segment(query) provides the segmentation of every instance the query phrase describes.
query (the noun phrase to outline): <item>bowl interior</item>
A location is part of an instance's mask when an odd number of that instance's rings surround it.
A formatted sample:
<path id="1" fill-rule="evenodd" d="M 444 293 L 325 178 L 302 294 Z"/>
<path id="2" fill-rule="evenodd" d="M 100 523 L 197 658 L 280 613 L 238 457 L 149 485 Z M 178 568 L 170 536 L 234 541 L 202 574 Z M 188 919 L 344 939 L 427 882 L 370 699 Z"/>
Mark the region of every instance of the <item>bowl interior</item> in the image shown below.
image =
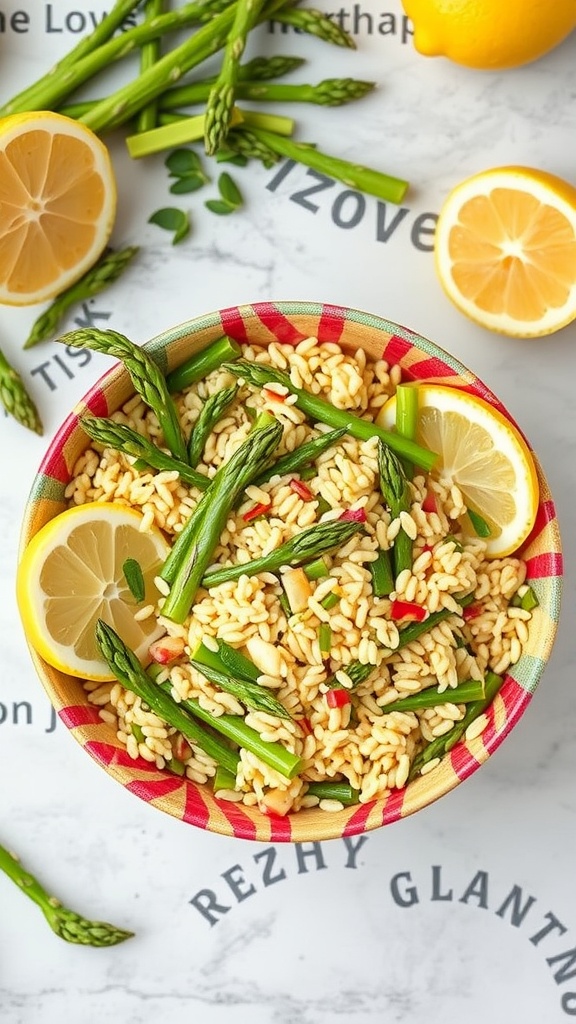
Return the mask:
<path id="1" fill-rule="evenodd" d="M 529 638 L 519 662 L 506 675 L 503 687 L 488 712 L 489 724 L 480 737 L 458 743 L 435 771 L 414 780 L 388 797 L 333 813 L 310 809 L 283 818 L 215 799 L 209 789 L 158 770 L 143 759 L 131 760 L 110 726 L 100 720 L 97 709 L 89 704 L 80 681 L 51 668 L 32 650 L 36 670 L 59 717 L 84 749 L 115 779 L 140 798 L 186 822 L 217 833 L 266 842 L 325 840 L 367 831 L 398 820 L 437 800 L 475 772 L 500 744 L 525 711 L 550 654 L 558 622 L 562 574 L 561 544 L 555 508 L 541 467 L 535 455 L 540 487 L 540 501 L 536 525 L 522 552 L 528 567 L 528 578 L 540 601 L 530 623 Z M 492 392 L 474 374 L 432 342 L 400 326 L 365 312 L 318 303 L 266 302 L 216 311 L 170 329 L 148 342 L 146 346 L 166 373 L 194 353 L 225 333 L 239 342 L 266 344 L 274 340 L 293 345 L 313 335 L 323 342 L 337 342 L 344 350 L 364 349 L 371 358 L 401 364 L 404 380 L 420 379 L 458 386 L 484 398 L 512 419 Z M 43 524 L 67 506 L 63 494 L 75 461 L 90 442 L 78 422 L 86 412 L 103 417 L 118 409 L 133 391 L 124 367 L 117 365 L 102 377 L 67 418 L 53 440 L 38 472 L 26 507 L 21 536 L 21 551 Z"/>

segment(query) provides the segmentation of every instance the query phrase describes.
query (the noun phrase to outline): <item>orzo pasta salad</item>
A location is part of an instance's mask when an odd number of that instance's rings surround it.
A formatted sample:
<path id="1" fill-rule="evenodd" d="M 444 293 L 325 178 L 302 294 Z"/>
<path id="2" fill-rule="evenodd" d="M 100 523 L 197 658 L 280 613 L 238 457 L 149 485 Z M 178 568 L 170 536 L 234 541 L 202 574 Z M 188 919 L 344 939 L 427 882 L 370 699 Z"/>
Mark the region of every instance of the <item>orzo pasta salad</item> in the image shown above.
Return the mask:
<path id="1" fill-rule="evenodd" d="M 168 556 L 155 570 L 153 599 L 144 601 L 132 584 L 135 619 L 154 619 L 158 636 L 140 659 L 127 647 L 117 623 L 98 620 L 95 639 L 114 679 L 86 681 L 89 697 L 131 755 L 214 788 L 217 797 L 282 815 L 318 805 L 327 812 L 380 797 L 435 767 L 459 738 L 479 735 L 505 671 L 521 657 L 536 597 L 526 582 L 526 565 L 515 553 L 495 558 L 488 550 L 495 526 L 469 501 L 440 458 L 418 442 L 418 386 L 402 385 L 400 368 L 310 337 L 297 344 L 241 345 L 222 338 L 163 380 L 151 357 L 115 332 L 79 331 L 63 339 L 122 358 L 137 393 L 110 419 L 84 418 L 91 445 L 79 458 L 66 494 L 69 504 L 104 503 L 130 507 L 141 513 L 140 531 L 160 530 L 170 546 Z M 381 409 L 395 394 L 398 417 L 392 430 L 379 427 Z"/>

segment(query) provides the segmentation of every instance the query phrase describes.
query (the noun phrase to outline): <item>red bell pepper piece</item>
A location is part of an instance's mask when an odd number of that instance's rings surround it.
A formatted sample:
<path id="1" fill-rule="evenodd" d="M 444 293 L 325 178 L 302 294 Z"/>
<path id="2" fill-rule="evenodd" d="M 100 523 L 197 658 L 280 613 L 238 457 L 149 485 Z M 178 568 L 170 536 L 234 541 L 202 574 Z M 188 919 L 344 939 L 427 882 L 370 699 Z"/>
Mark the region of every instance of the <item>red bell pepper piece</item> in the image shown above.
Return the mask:
<path id="1" fill-rule="evenodd" d="M 340 520 L 357 522 L 360 523 L 365 523 L 367 520 L 365 509 L 361 508 L 356 510 L 346 509 L 339 517 Z"/>
<path id="2" fill-rule="evenodd" d="M 269 512 L 271 506 L 271 502 L 269 503 L 258 503 L 250 508 L 243 514 L 242 518 L 245 522 L 249 522 L 254 519 Z"/>
<path id="3" fill-rule="evenodd" d="M 393 620 L 398 620 L 406 618 L 420 622 L 425 619 L 428 613 L 426 608 L 413 602 L 395 599 L 391 603 L 390 613 Z"/>
<path id="4" fill-rule="evenodd" d="M 437 505 L 436 496 L 433 491 L 428 491 L 422 503 L 422 510 L 426 513 L 437 513 L 438 510 Z"/>
<path id="5" fill-rule="evenodd" d="M 289 485 L 294 492 L 305 502 L 313 500 L 314 496 L 310 489 L 305 482 L 297 478 L 292 478 Z"/>
<path id="6" fill-rule="evenodd" d="M 476 603 L 469 605 L 462 610 L 462 616 L 465 621 L 470 621 L 477 617 L 482 613 L 483 609 L 481 604 Z"/>
<path id="7" fill-rule="evenodd" d="M 341 708 L 351 703 L 349 691 L 342 687 L 335 687 L 326 692 L 325 697 L 328 708 Z"/>

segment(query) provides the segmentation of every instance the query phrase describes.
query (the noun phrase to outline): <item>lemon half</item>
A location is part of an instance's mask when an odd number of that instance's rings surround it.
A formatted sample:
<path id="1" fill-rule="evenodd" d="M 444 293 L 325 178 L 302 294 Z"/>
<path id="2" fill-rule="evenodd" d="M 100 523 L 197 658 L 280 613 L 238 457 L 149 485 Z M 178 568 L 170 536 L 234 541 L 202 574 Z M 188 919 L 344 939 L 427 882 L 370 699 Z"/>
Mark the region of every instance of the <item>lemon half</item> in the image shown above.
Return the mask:
<path id="1" fill-rule="evenodd" d="M 531 532 L 537 513 L 539 493 L 536 469 L 530 450 L 520 433 L 507 418 L 483 399 L 452 387 L 425 383 L 417 384 L 419 401 L 417 441 L 438 454 L 439 458 L 433 474 L 449 484 L 455 483 L 461 490 L 469 507 L 485 519 L 491 530 L 487 543 L 487 555 L 493 558 L 505 556 L 518 550 Z M 376 422 L 385 429 L 394 429 L 397 402 L 394 395 L 382 408 Z M 463 530 L 472 533 L 469 522 L 462 522 Z"/>
<path id="2" fill-rule="evenodd" d="M 141 660 L 145 659 L 150 644 L 164 632 L 153 615 L 141 621 L 135 618 L 139 610 L 156 601 L 159 595 L 153 581 L 170 548 L 160 530 L 141 532 L 142 516 L 137 511 L 116 503 L 89 503 L 66 510 L 45 524 L 31 540 L 24 552 L 17 571 L 17 600 L 26 636 L 30 644 L 49 665 L 68 674 L 94 680 L 114 678 L 101 654 L 95 639 L 95 624 L 100 617 L 113 627 Z M 125 578 L 124 565 L 128 559 L 135 559 L 141 567 L 145 588 L 144 600 L 137 603 Z"/>

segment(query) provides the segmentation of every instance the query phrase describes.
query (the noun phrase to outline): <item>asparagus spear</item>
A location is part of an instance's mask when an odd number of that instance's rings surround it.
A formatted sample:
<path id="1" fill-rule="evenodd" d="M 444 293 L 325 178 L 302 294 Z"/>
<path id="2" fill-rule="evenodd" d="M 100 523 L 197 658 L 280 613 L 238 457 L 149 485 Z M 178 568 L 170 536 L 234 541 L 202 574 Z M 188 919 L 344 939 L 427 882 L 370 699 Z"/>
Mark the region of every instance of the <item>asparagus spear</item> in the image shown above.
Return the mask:
<path id="1" fill-rule="evenodd" d="M 421 621 L 414 621 L 399 630 L 399 643 L 395 650 L 401 649 L 431 630 L 435 625 L 448 619 L 452 616 L 461 614 L 445 608 L 430 614 L 427 618 Z M 459 599 L 459 604 L 463 608 L 472 603 L 474 598 L 472 593 L 463 598 Z"/>
<path id="2" fill-rule="evenodd" d="M 161 53 L 159 37 L 157 37 L 144 44 L 140 51 L 140 68 L 143 72 L 155 64 Z M 136 124 L 136 131 L 148 131 L 156 126 L 157 116 L 157 100 L 153 100 L 139 112 Z M 146 0 L 144 7 L 144 16 L 146 21 L 151 22 L 165 12 L 165 0 Z"/>
<path id="3" fill-rule="evenodd" d="M 136 391 L 155 413 L 163 433 L 166 444 L 174 456 L 182 462 L 187 462 L 187 451 L 176 408 L 168 392 L 165 378 L 155 361 L 147 352 L 116 331 L 108 330 L 104 331 L 93 328 L 82 328 L 66 334 L 59 338 L 59 342 L 74 348 L 87 348 L 110 356 L 122 362 L 129 374 Z"/>
<path id="4" fill-rule="evenodd" d="M 472 722 L 490 706 L 503 683 L 503 677 L 492 672 L 488 672 L 485 679 L 485 694 L 483 698 L 468 705 L 464 718 L 454 725 L 450 732 L 433 740 L 415 757 L 410 770 L 409 780 L 413 779 L 416 775 L 420 773 L 425 764 L 438 757 L 442 757 L 451 750 L 462 737 Z"/>
<path id="5" fill-rule="evenodd" d="M 185 73 L 206 60 L 225 45 L 235 14 L 235 3 L 226 3 L 223 10 L 182 43 L 163 56 L 157 63 L 134 80 L 127 83 L 94 106 L 81 120 L 95 132 L 110 131 L 131 119 L 141 108 L 164 92 L 167 86 L 179 80 Z M 263 21 L 290 0 L 268 0 L 258 20 Z M 172 18 L 179 14 L 178 10 L 162 17 Z M 138 46 L 143 41 L 140 36 Z M 143 24 L 139 29 L 145 29 Z"/>
<path id="6" fill-rule="evenodd" d="M 242 125 L 230 131 L 227 138 L 227 146 L 237 155 L 247 159 L 255 159 L 260 160 L 265 168 L 272 168 L 281 158 L 281 156 L 255 136 L 253 132 Z"/>
<path id="7" fill-rule="evenodd" d="M 104 922 L 88 920 L 64 906 L 41 885 L 37 878 L 22 867 L 18 858 L 0 845 L 0 869 L 34 902 L 40 907 L 50 927 L 57 936 L 70 943 L 100 947 L 113 946 L 133 936 L 133 933 Z"/>
<path id="8" fill-rule="evenodd" d="M 239 68 L 239 83 L 247 81 L 253 84 L 284 76 L 304 64 L 305 59 L 277 54 L 269 57 L 256 57 Z M 216 81 L 215 76 L 187 85 L 177 86 L 162 93 L 158 98 L 158 108 L 164 111 L 171 110 L 198 102 L 206 102 L 211 85 Z M 60 113 L 78 119 L 90 111 L 95 104 L 102 101 L 98 99 L 68 104 L 60 109 Z M 188 100 L 188 89 L 194 98 Z"/>
<path id="9" fill-rule="evenodd" d="M 400 461 L 388 445 L 379 438 L 378 447 L 378 455 L 380 487 L 384 499 L 390 510 L 393 519 L 398 518 L 403 510 L 409 514 L 411 507 L 411 497 L 410 488 Z M 395 579 L 405 569 L 412 569 L 412 541 L 402 527 L 395 539 L 392 550 Z"/>
<path id="10" fill-rule="evenodd" d="M 159 575 L 166 579 L 167 569 L 171 583 L 171 589 L 162 606 L 162 616 L 177 622 L 183 622 L 187 617 L 204 574 L 209 565 L 230 512 L 238 496 L 258 473 L 269 461 L 282 436 L 282 427 L 280 423 L 266 416 L 256 423 L 252 431 L 231 457 L 217 472 L 210 487 L 188 521 L 193 521 L 193 526 L 186 525 Z"/>
<path id="11" fill-rule="evenodd" d="M 435 454 L 421 447 L 414 442 L 382 429 L 372 422 L 364 420 L 345 410 L 338 409 L 325 400 L 294 386 L 288 373 L 261 363 L 252 363 L 240 358 L 237 362 L 224 364 L 224 368 L 236 376 L 243 379 L 253 387 L 260 388 L 275 382 L 284 385 L 292 395 L 296 395 L 296 406 L 315 422 L 321 422 L 338 429 L 345 428 L 350 435 L 361 440 L 368 440 L 375 436 L 380 438 L 399 454 L 408 457 L 428 471 L 432 468 L 437 458 Z"/>
<path id="12" fill-rule="evenodd" d="M 402 697 L 390 703 L 381 706 L 381 710 L 386 714 L 396 711 L 411 711 L 435 707 L 446 703 L 457 704 L 469 703 L 483 699 L 485 692 L 485 685 L 483 681 L 470 679 L 440 693 L 433 687 L 427 688 L 419 692 Z"/>
<path id="13" fill-rule="evenodd" d="M 302 102 L 328 106 L 339 106 L 363 97 L 375 88 L 376 83 L 348 78 L 325 79 L 317 84 L 290 84 L 265 81 L 244 79 L 237 82 L 234 92 L 235 98 L 269 102 Z M 209 97 L 212 87 L 210 82 L 202 81 L 168 90 L 159 99 L 159 108 L 164 111 L 172 110 L 205 102 Z"/>
<path id="14" fill-rule="evenodd" d="M 83 417 L 81 423 L 84 430 L 93 441 L 129 456 L 141 460 L 151 467 L 161 471 L 177 470 L 184 482 L 205 491 L 210 486 L 210 479 L 185 463 L 166 453 L 136 431 L 109 418 Z"/>
<path id="15" fill-rule="evenodd" d="M 303 164 L 327 176 L 342 182 L 349 188 L 375 196 L 383 201 L 398 204 L 402 202 L 409 186 L 408 182 L 362 165 L 353 163 L 320 151 L 313 145 L 277 135 L 273 132 L 260 128 L 252 127 L 251 132 L 260 142 L 279 155 Z"/>
<path id="16" fill-rule="evenodd" d="M 251 710 L 264 712 L 283 719 L 290 719 L 289 713 L 279 700 L 265 687 L 255 682 L 235 677 L 226 672 L 221 671 L 196 660 L 192 659 L 191 664 L 211 682 L 225 692 L 230 693 Z"/>
<path id="17" fill-rule="evenodd" d="M 43 433 L 43 427 L 36 407 L 25 386 L 21 377 L 13 368 L 0 349 L 0 401 L 8 413 L 24 426 L 40 435 Z"/>
<path id="18" fill-rule="evenodd" d="M 91 33 L 84 37 L 70 50 L 63 56 L 59 62 L 37 81 L 18 94 L 1 108 L 0 114 L 4 116 L 17 111 L 40 109 L 46 109 L 45 105 L 38 106 L 38 96 L 51 95 L 44 91 L 67 70 L 72 67 L 88 54 L 98 49 L 111 37 L 122 22 L 139 4 L 142 0 L 116 0 L 111 10 L 94 29 Z"/>
<path id="19" fill-rule="evenodd" d="M 355 49 L 356 45 L 352 36 L 339 26 L 337 22 L 321 11 L 309 8 L 300 8 L 281 11 L 275 15 L 273 20 L 291 26 L 298 31 L 308 33 L 334 45 Z"/>
<path id="20" fill-rule="evenodd" d="M 214 155 L 225 140 L 235 99 L 239 65 L 245 48 L 249 33 L 256 22 L 265 4 L 265 0 L 237 0 L 234 18 L 226 43 L 219 73 L 216 81 L 210 89 L 205 114 L 205 131 L 204 136 L 205 150 L 208 155 Z"/>
<path id="21" fill-rule="evenodd" d="M 187 446 L 189 463 L 191 467 L 196 467 L 200 461 L 208 438 L 226 410 L 234 400 L 238 392 L 238 387 L 234 386 L 219 391 L 208 397 L 202 408 L 199 416 L 189 437 Z"/>
<path id="22" fill-rule="evenodd" d="M 202 580 L 202 585 L 208 589 L 227 581 L 237 579 L 243 575 L 255 575 L 264 571 L 275 572 L 284 566 L 299 566 L 324 554 L 332 552 L 345 544 L 361 528 L 363 524 L 348 520 L 335 520 L 318 524 L 301 532 L 268 554 L 247 562 L 219 568 L 206 573 Z"/>
<path id="23" fill-rule="evenodd" d="M 253 482 L 257 487 L 277 475 L 282 476 L 297 471 L 311 464 L 322 454 L 335 444 L 347 433 L 346 429 L 342 428 L 322 434 L 308 442 L 306 442 L 291 452 L 281 457 L 271 464 L 271 466 L 258 476 Z"/>
<path id="24" fill-rule="evenodd" d="M 134 654 L 110 625 L 99 619 L 96 626 L 96 639 L 102 655 L 119 682 L 148 705 L 150 709 L 169 725 L 175 728 L 217 762 L 235 773 L 238 765 L 238 755 L 210 733 L 205 730 L 183 709 L 183 705 L 176 703 L 169 694 L 151 679 Z"/>
<path id="25" fill-rule="evenodd" d="M 236 359 L 241 353 L 241 347 L 237 342 L 227 336 L 223 336 L 212 342 L 204 348 L 197 352 L 167 375 L 166 382 L 169 392 L 181 391 L 207 376 L 207 375 L 220 367 L 225 361 Z"/>
<path id="26" fill-rule="evenodd" d="M 24 349 L 31 348 L 54 334 L 62 318 L 71 306 L 97 295 L 119 278 L 140 248 L 132 245 L 122 250 L 107 249 L 96 263 L 78 281 L 56 297 L 47 310 L 42 313 L 34 323 L 24 345 Z"/>
<path id="27" fill-rule="evenodd" d="M 307 783 L 306 795 L 311 795 L 316 796 L 321 800 L 337 800 L 345 806 L 350 806 L 358 803 L 359 791 L 353 788 L 350 783 L 343 781 L 327 780 L 325 781 L 311 782 Z"/>
<path id="28" fill-rule="evenodd" d="M 253 662 L 239 651 L 219 638 L 215 640 L 218 650 L 212 651 L 203 641 L 199 644 L 192 654 L 193 661 L 197 662 L 202 672 L 205 666 L 219 671 L 250 682 L 256 683 L 261 673 Z"/>
<path id="29" fill-rule="evenodd" d="M 181 8 L 167 13 L 151 21 L 146 21 L 104 42 L 74 59 L 67 58 L 64 67 L 58 66 L 0 108 L 0 116 L 20 111 L 55 109 L 81 85 L 115 61 L 135 51 L 143 45 L 167 32 L 211 19 L 216 11 L 224 11 L 224 18 L 231 19 L 227 9 L 231 6 L 228 0 L 193 0 Z M 155 92 L 152 96 L 147 96 L 126 119 L 159 94 Z M 160 62 L 142 74 L 142 78 L 153 75 Z M 169 77 L 164 81 L 164 86 L 170 81 Z M 210 54 L 204 53 L 202 60 Z"/>

